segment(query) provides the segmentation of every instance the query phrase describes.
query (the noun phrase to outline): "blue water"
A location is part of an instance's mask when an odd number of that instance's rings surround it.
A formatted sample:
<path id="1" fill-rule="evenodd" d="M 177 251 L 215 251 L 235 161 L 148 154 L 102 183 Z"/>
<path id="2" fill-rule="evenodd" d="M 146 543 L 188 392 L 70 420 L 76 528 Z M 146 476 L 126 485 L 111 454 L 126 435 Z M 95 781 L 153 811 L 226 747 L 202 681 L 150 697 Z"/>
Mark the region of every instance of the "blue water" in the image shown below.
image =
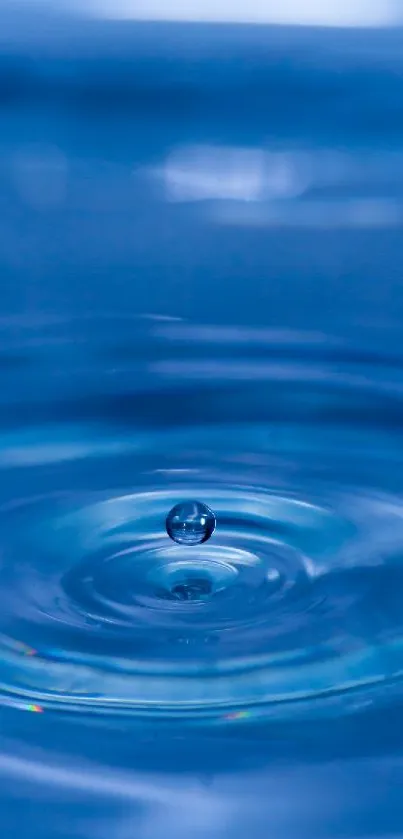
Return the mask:
<path id="1" fill-rule="evenodd" d="M 4 20 L 0 69 L 0 471 L 0 814 L 1 836 L 25 839 L 189 839 L 399 837 L 403 830 L 403 433 L 403 147 L 402 143 L 403 37 L 401 32 L 127 25 L 17 18 Z M 165 531 L 166 515 L 177 503 L 196 499 L 213 509 L 217 529 L 203 545 L 174 544 Z"/>

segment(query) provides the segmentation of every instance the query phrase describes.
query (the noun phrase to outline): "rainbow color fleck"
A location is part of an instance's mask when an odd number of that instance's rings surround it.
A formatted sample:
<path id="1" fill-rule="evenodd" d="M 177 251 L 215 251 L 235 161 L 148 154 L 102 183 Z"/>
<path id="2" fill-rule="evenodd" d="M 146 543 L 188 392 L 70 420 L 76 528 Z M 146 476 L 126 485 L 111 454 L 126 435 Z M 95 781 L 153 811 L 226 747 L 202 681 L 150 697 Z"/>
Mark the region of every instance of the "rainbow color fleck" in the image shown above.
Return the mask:
<path id="1" fill-rule="evenodd" d="M 225 715 L 224 719 L 233 721 L 243 719 L 245 719 L 251 716 L 251 711 L 245 710 L 241 711 L 232 712 L 229 714 Z"/>

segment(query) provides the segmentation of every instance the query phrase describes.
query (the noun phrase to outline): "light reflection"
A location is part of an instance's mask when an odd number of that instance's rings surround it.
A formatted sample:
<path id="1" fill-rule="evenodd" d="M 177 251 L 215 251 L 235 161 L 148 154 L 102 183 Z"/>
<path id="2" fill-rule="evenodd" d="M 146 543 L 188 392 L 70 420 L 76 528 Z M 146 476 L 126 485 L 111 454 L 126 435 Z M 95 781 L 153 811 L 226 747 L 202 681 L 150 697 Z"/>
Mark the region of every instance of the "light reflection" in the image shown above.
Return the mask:
<path id="1" fill-rule="evenodd" d="M 327 229 L 365 228 L 369 229 L 399 227 L 403 225 L 403 202 L 390 199 L 378 199 L 373 198 L 366 200 L 312 200 L 289 203 L 287 206 L 276 204 L 255 207 L 246 209 L 235 205 L 228 205 L 212 210 L 211 219 L 217 223 L 242 227 L 272 228 L 281 227 L 293 227 Z"/>
<path id="2" fill-rule="evenodd" d="M 326 4 L 318 0 L 251 0 L 247 3 L 241 0 L 185 0 L 87 0 L 86 4 L 76 2 L 74 6 L 82 11 L 103 17 L 119 19 L 127 19 L 233 23 L 278 24 L 294 24 L 318 26 L 372 27 L 394 25 L 399 21 L 399 7 L 391 0 L 353 0 L 349 2 L 337 0 L 327 0 Z"/>
<path id="3" fill-rule="evenodd" d="M 207 220 L 226 225 L 261 227 L 368 228 L 400 227 L 403 223 L 403 204 L 396 192 L 401 188 L 402 152 L 382 151 L 375 155 L 366 155 L 359 152 L 346 154 L 336 149 L 275 149 L 213 146 L 207 145 L 176 147 L 168 155 L 162 166 L 149 170 L 149 176 L 163 186 L 163 199 L 169 203 L 197 203 L 205 205 L 204 213 Z"/>
<path id="4" fill-rule="evenodd" d="M 154 175 L 163 182 L 167 201 L 175 202 L 194 202 L 210 200 L 258 201 L 273 197 L 281 198 L 301 194 L 309 183 L 309 162 L 302 154 L 298 155 L 281 152 L 268 152 L 260 148 L 241 148 L 205 145 L 177 148 L 171 153 L 163 167 L 154 171 Z"/>

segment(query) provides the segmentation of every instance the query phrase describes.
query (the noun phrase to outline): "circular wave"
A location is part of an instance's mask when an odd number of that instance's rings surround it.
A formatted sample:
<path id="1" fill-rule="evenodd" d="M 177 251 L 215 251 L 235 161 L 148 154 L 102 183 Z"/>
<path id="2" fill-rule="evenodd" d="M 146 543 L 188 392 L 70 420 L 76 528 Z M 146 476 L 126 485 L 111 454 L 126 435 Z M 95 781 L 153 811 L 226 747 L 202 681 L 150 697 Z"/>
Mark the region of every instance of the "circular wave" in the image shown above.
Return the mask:
<path id="1" fill-rule="evenodd" d="M 403 670 L 403 506 L 400 476 L 402 404 L 397 360 L 384 365 L 381 377 L 368 356 L 348 358 L 335 347 L 330 366 L 317 342 L 299 341 L 307 357 L 296 366 L 291 345 L 271 347 L 282 359 L 281 368 L 262 362 L 270 347 L 266 336 L 255 337 L 254 358 L 234 364 L 233 337 L 212 334 L 216 345 L 221 339 L 220 362 L 206 384 L 199 379 L 200 367 L 194 362 L 192 388 L 189 393 L 189 334 L 186 361 L 167 361 L 166 340 L 171 348 L 183 339 L 181 331 L 165 333 L 160 326 L 152 337 L 153 355 L 146 386 L 124 393 L 121 377 L 115 392 L 87 401 L 72 390 L 61 404 L 42 389 L 34 422 L 23 422 L 21 400 L 15 399 L 13 431 L 6 425 L 0 432 L 0 467 L 4 477 L 0 497 L 0 699 L 4 704 L 74 711 L 215 720 L 252 719 L 360 708 L 367 702 L 380 702 L 399 691 Z M 196 547 L 172 543 L 165 530 L 166 515 L 175 504 L 195 497 L 212 508 L 218 523 L 211 540 Z M 233 375 L 223 391 L 223 346 L 230 345 Z M 165 362 L 156 361 L 155 341 L 163 340 Z M 262 359 L 256 364 L 256 344 Z M 253 381 L 244 378 L 247 366 Z"/>

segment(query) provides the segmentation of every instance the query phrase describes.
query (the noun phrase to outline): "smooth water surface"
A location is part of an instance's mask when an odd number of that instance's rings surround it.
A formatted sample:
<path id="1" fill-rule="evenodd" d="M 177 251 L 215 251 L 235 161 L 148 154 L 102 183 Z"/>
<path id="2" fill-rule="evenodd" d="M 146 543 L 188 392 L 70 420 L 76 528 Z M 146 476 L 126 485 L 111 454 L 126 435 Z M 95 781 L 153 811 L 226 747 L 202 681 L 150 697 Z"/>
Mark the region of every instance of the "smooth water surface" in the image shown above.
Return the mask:
<path id="1" fill-rule="evenodd" d="M 174 27 L 112 27 L 93 23 L 50 40 L 20 37 L 3 55 L 0 71 L 0 261 L 1 265 L 0 378 L 0 774 L 1 835 L 37 839 L 163 839 L 167 836 L 234 839 L 400 836 L 402 832 L 403 572 L 403 322 L 402 33 Z M 175 505 L 195 500 L 210 507 L 217 519 L 214 534 L 198 544 L 168 538 L 165 518 Z"/>

